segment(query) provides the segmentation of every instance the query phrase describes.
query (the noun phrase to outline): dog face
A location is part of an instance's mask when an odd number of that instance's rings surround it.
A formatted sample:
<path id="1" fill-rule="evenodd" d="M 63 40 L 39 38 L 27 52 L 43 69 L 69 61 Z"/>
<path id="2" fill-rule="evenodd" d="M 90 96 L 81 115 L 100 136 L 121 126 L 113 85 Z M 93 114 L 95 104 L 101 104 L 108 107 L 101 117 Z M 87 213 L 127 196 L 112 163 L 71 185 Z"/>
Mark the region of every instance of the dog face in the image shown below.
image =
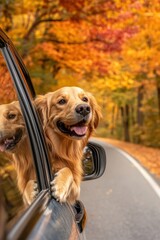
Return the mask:
<path id="1" fill-rule="evenodd" d="M 20 109 L 19 103 L 17 101 L 7 104 L 0 105 L 0 151 L 3 152 L 14 152 L 16 148 L 19 144 L 23 138 L 25 129 L 25 125 L 24 122 Z"/>
<path id="2" fill-rule="evenodd" d="M 92 131 L 97 127 L 99 121 L 100 115 L 100 110 L 94 98 L 90 93 L 86 92 L 80 88 L 76 87 L 65 87 L 53 92 L 47 94 L 43 96 L 39 96 L 36 101 L 36 104 L 41 113 L 40 113 L 45 127 L 50 126 L 57 134 L 61 135 L 66 138 L 73 139 L 82 139 L 89 136 Z"/>

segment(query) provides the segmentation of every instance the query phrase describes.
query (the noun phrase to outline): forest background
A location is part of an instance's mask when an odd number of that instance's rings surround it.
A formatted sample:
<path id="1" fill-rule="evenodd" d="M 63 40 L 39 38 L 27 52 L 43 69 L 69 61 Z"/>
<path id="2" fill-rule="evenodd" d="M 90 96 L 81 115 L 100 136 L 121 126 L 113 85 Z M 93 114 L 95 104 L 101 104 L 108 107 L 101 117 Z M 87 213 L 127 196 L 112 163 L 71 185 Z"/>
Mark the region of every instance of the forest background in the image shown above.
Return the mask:
<path id="1" fill-rule="evenodd" d="M 15 45 L 23 59 L 28 69 L 35 87 L 37 94 L 43 94 L 49 91 L 53 91 L 64 86 L 78 86 L 93 93 L 102 109 L 103 118 L 97 132 L 98 136 L 119 139 L 148 146 L 156 147 L 160 147 L 160 36 L 160 0 L 125 0 L 121 1 L 117 0 L 47 0 L 0 0 L 0 26 L 9 36 Z M 8 71 L 4 68 L 4 63 L 1 59 L 0 64 L 1 79 L 0 77 L 0 101 L 7 97 L 10 102 L 13 98 L 13 94 L 9 94 L 14 90 L 9 80 Z"/>

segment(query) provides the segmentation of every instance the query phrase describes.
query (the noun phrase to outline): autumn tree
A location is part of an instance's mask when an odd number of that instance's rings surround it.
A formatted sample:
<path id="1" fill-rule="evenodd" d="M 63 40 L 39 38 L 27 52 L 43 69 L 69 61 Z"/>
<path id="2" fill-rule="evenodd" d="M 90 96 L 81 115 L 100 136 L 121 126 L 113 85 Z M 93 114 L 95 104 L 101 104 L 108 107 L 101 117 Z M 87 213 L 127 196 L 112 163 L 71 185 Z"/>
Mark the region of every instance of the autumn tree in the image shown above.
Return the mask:
<path id="1" fill-rule="evenodd" d="M 140 142 L 148 145 L 159 146 L 159 142 L 160 132 L 156 125 L 158 126 L 160 121 L 159 117 L 160 115 L 160 97 L 159 78 L 160 74 L 159 70 L 160 62 L 159 40 L 160 34 L 159 26 L 160 22 L 159 13 L 160 8 L 159 1 L 155 0 L 156 1 L 142 1 L 136 11 L 136 15 L 137 33 L 133 37 L 131 41 L 126 42 L 123 46 L 123 50 L 120 56 L 117 56 L 116 59 L 125 71 L 130 73 L 134 82 L 134 88 L 137 96 L 132 103 L 132 108 L 136 106 L 136 109 L 134 110 L 135 120 L 133 125 L 131 126 L 133 135 L 132 138 L 133 141 Z"/>
<path id="2" fill-rule="evenodd" d="M 92 91 L 98 100 L 103 109 L 104 121 L 103 119 L 104 132 L 113 136 L 129 141 L 133 141 L 151 144 L 149 139 L 156 135 L 156 139 L 152 145 L 156 145 L 160 136 L 158 129 L 154 131 L 154 123 L 159 124 L 160 118 L 160 68 L 159 39 L 160 35 L 159 26 L 159 0 L 150 1 L 123 0 L 125 1 L 113 0 L 109 1 L 103 0 L 98 0 L 94 1 L 88 0 L 58 0 L 54 1 L 46 0 L 26 0 L 22 1 L 18 0 L 13 1 L 9 0 L 0 2 L 0 25 L 9 35 L 18 49 L 24 60 L 30 73 L 36 89 L 38 93 L 44 93 L 48 91 L 52 91 L 64 85 L 75 85 L 83 87 L 87 90 Z M 4 73 L 4 81 L 3 87 L 7 86 L 7 77 Z M 3 68 L 3 64 L 0 60 L 0 67 Z"/>
<path id="3" fill-rule="evenodd" d="M 105 75 L 110 64 L 107 55 L 116 51 L 120 51 L 123 43 L 135 33 L 136 29 L 128 21 L 134 13 L 130 10 L 135 8 L 133 1 L 123 1 L 123 4 L 118 1 L 100 1 L 80 0 L 74 1 L 70 0 L 48 1 L 43 0 L 37 1 L 17 1 L 8 1 L 0 5 L 2 12 L 1 21 L 1 25 L 9 34 L 19 49 L 28 67 L 34 81 L 38 88 L 45 91 L 52 89 L 51 84 L 56 87 L 58 83 L 57 74 L 60 78 L 61 73 L 69 72 L 73 74 L 77 73 L 78 79 L 86 78 L 91 81 L 93 74 L 101 75 Z"/>

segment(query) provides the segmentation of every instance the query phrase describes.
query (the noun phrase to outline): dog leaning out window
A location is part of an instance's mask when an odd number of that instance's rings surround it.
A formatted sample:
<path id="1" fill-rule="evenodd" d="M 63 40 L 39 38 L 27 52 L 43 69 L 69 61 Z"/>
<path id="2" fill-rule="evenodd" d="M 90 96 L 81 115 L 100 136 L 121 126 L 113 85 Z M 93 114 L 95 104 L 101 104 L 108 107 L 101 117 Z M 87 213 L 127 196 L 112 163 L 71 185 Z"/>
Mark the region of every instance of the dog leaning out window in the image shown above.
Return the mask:
<path id="1" fill-rule="evenodd" d="M 90 93 L 86 92 L 82 89 L 77 87 L 65 87 L 53 92 L 51 92 L 44 95 L 38 96 L 35 102 L 36 106 L 41 118 L 46 138 L 49 148 L 51 163 L 52 171 L 55 177 L 51 184 L 52 195 L 60 202 L 67 202 L 74 203 L 76 199 L 78 199 L 80 192 L 80 186 L 82 175 L 82 160 L 83 150 L 86 145 L 89 138 L 93 132 L 97 127 L 101 116 L 100 109 L 94 97 Z"/>

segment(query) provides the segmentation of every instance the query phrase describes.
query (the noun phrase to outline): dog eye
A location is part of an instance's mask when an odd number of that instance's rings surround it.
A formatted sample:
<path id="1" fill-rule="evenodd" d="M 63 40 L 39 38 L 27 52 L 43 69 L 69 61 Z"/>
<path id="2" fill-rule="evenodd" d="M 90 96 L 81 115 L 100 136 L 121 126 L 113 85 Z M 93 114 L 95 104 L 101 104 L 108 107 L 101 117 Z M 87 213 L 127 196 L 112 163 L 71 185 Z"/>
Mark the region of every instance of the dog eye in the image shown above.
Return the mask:
<path id="1" fill-rule="evenodd" d="M 12 113 L 11 113 L 7 115 L 7 118 L 10 119 L 14 119 L 16 116 L 16 114 Z"/>
<path id="2" fill-rule="evenodd" d="M 66 103 L 66 100 L 64 99 L 60 99 L 62 100 L 58 101 L 58 104 L 62 105 Z"/>
<path id="3" fill-rule="evenodd" d="M 86 97 L 84 97 L 83 96 L 82 101 L 87 102 L 88 102 L 88 98 Z"/>

